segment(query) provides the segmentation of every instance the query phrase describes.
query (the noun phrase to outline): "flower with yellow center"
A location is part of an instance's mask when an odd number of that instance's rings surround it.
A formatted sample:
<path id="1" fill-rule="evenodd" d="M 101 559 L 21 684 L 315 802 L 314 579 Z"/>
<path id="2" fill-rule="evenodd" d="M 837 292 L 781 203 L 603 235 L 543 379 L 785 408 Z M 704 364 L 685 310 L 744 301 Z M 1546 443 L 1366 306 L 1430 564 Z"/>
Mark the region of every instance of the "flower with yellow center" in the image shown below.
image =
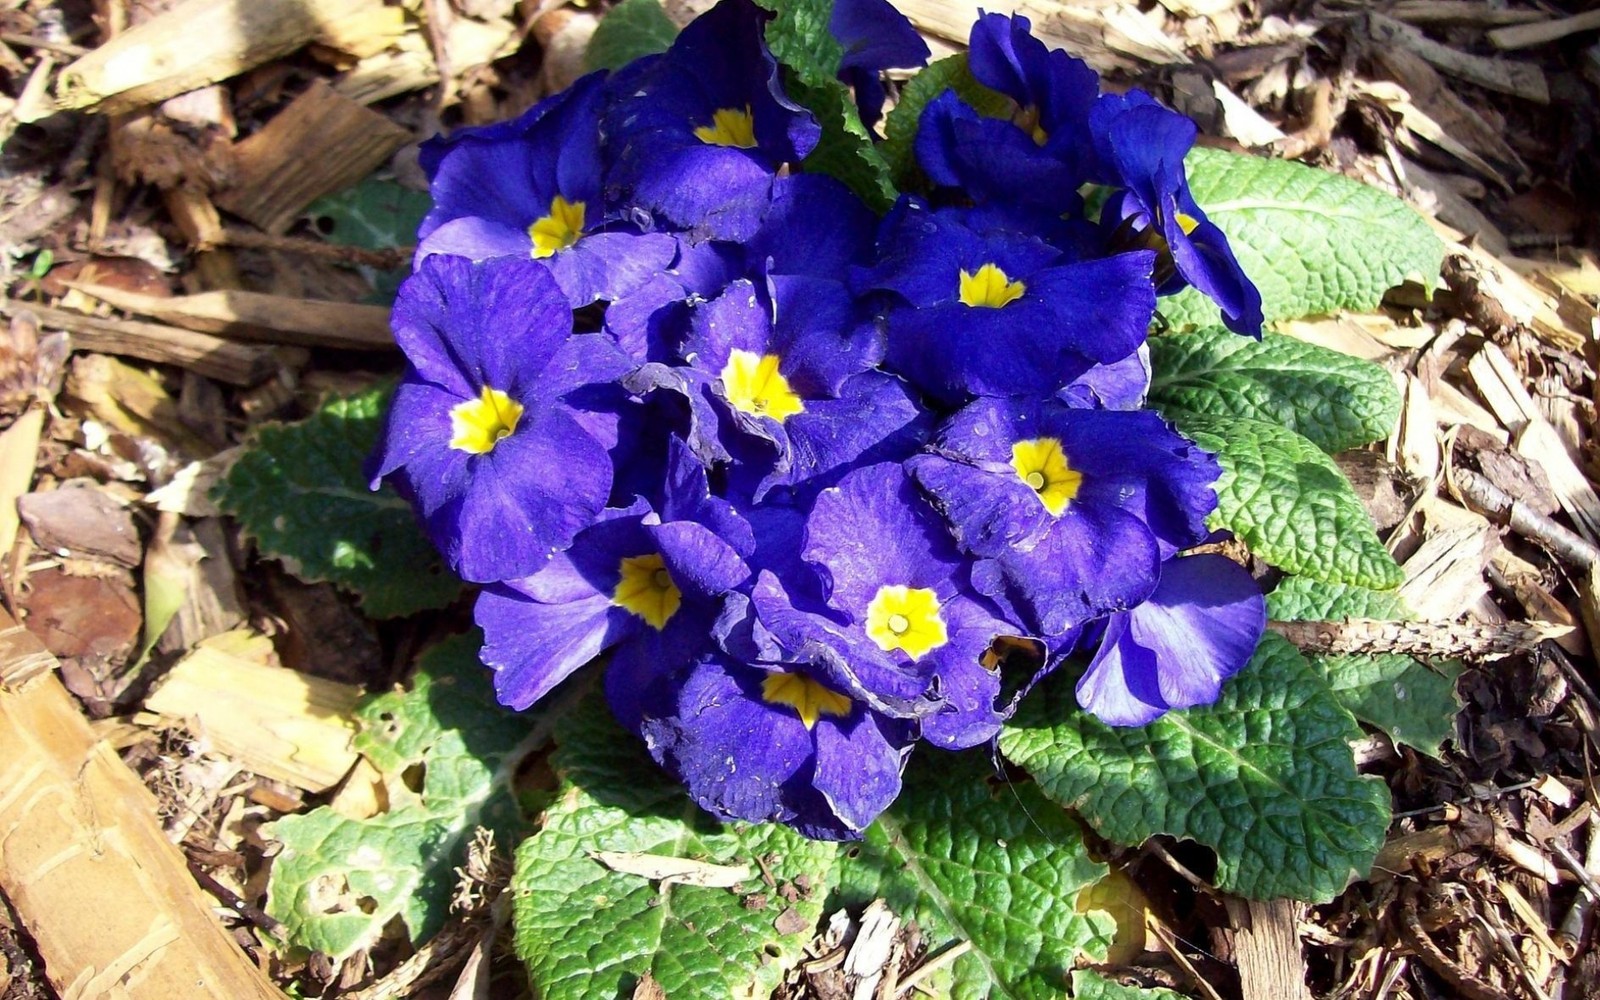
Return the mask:
<path id="1" fill-rule="evenodd" d="M 575 244 L 584 233 L 586 204 L 583 200 L 570 202 L 558 194 L 552 199 L 549 213 L 532 223 L 528 230 L 533 246 L 531 255 L 535 258 L 546 258 Z"/>
<path id="2" fill-rule="evenodd" d="M 775 354 L 759 355 L 752 352 L 737 349 L 730 352 L 730 356 L 720 375 L 728 402 L 733 408 L 752 415 L 770 417 L 780 422 L 805 410 L 803 401 L 790 387 L 787 380 L 779 371 L 780 358 Z"/>
<path id="3" fill-rule="evenodd" d="M 1082 484 L 1083 474 L 1071 468 L 1059 438 L 1044 437 L 1014 442 L 1012 449 L 1012 465 L 1019 479 L 1035 491 L 1043 505 L 1052 516 L 1059 517 L 1076 496 Z"/>
<path id="4" fill-rule="evenodd" d="M 903 585 L 885 585 L 879 587 L 867 608 L 866 631 L 869 638 L 884 651 L 902 650 L 915 660 L 948 642 L 948 631 L 940 611 L 940 603 L 933 589 L 925 588 L 910 588 Z"/>
<path id="5" fill-rule="evenodd" d="M 704 143 L 735 148 L 754 148 L 757 144 L 754 132 L 754 124 L 752 110 L 748 104 L 743 110 L 728 108 L 719 109 L 714 112 L 712 124 L 699 126 L 694 129 L 694 135 Z"/>
<path id="6" fill-rule="evenodd" d="M 1185 235 L 1191 235 L 1198 227 L 1200 223 L 1198 219 L 1186 213 L 1180 212 L 1176 216 L 1176 220 L 1180 228 Z"/>
<path id="7" fill-rule="evenodd" d="M 852 700 L 799 673 L 775 673 L 767 676 L 762 683 L 762 699 L 768 703 L 788 706 L 796 711 L 807 731 L 812 729 L 818 719 L 824 716 L 844 717 L 850 713 L 853 705 Z"/>
<path id="8" fill-rule="evenodd" d="M 500 441 L 514 432 L 525 408 L 502 391 L 485 386 L 478 399 L 465 401 L 451 408 L 452 437 L 449 443 L 451 448 L 473 454 L 485 454 L 491 451 Z"/>
<path id="9" fill-rule="evenodd" d="M 682 595 L 666 568 L 661 554 L 650 554 L 622 558 L 619 568 L 619 580 L 611 599 L 613 604 L 634 614 L 658 631 L 663 629 L 682 604 Z"/>
<path id="10" fill-rule="evenodd" d="M 959 300 L 968 307 L 1001 308 L 1021 297 L 1027 288 L 1023 282 L 1011 280 L 1007 274 L 993 263 L 984 263 L 974 274 L 962 269 L 959 274 Z"/>

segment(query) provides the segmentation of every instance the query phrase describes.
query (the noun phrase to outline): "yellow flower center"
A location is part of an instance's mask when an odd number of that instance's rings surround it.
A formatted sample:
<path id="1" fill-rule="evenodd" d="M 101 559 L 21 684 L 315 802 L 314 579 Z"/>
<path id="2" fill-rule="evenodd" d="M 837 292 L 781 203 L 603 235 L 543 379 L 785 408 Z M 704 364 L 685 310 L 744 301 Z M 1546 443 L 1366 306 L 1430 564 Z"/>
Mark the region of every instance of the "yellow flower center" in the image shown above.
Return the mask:
<path id="1" fill-rule="evenodd" d="M 1012 465 L 1020 479 L 1036 492 L 1041 502 L 1051 515 L 1059 517 L 1078 493 L 1082 482 L 1083 474 L 1071 468 L 1059 439 L 1047 437 L 1018 441 L 1012 447 Z"/>
<path id="2" fill-rule="evenodd" d="M 743 412 L 771 417 L 780 422 L 804 410 L 803 401 L 790 387 L 786 379 L 779 371 L 780 358 L 775 354 L 759 355 L 745 350 L 732 350 L 728 361 L 720 375 L 729 405 Z"/>
<path id="3" fill-rule="evenodd" d="M 767 703 L 785 705 L 795 709 L 807 730 L 811 729 L 819 718 L 825 715 L 840 717 L 848 715 L 852 708 L 852 700 L 801 674 L 795 673 L 774 673 L 763 680 L 762 697 Z"/>
<path id="4" fill-rule="evenodd" d="M 940 613 L 940 604 L 934 591 L 928 588 L 911 588 L 901 585 L 880 586 L 867 608 L 866 633 L 883 651 L 902 650 L 915 660 L 948 642 L 947 627 Z"/>
<path id="5" fill-rule="evenodd" d="M 449 447 L 472 454 L 484 454 L 490 452 L 500 440 L 514 432 L 524 408 L 501 391 L 485 386 L 478 400 L 463 401 L 450 409 L 453 435 Z"/>
<path id="6" fill-rule="evenodd" d="M 612 603 L 638 616 L 655 629 L 662 630 L 681 605 L 682 596 L 665 567 L 661 555 L 651 554 L 622 558 L 619 568 L 620 578 L 612 597 Z"/>
<path id="7" fill-rule="evenodd" d="M 1027 287 L 1020 281 L 1012 281 L 1006 273 L 993 263 L 984 263 L 974 274 L 961 269 L 959 276 L 959 300 L 969 307 L 1001 308 L 1023 295 Z"/>
<path id="8" fill-rule="evenodd" d="M 714 112 L 712 124 L 708 126 L 699 126 L 694 129 L 695 136 L 706 144 L 740 148 L 753 148 L 757 145 L 754 133 L 754 124 L 751 109 L 748 105 L 742 110 L 730 108 L 719 109 Z"/>
<path id="9" fill-rule="evenodd" d="M 1022 106 L 1012 119 L 1013 123 L 1029 134 L 1037 146 L 1042 146 L 1047 143 L 1049 136 L 1047 131 L 1040 123 L 1040 109 L 1035 105 Z"/>
<path id="10" fill-rule="evenodd" d="M 549 213 L 531 224 L 528 231 L 533 244 L 532 257 L 545 258 L 571 246 L 582 236 L 584 228 L 586 203 L 582 201 L 570 202 L 558 194 L 552 200 Z"/>
<path id="11" fill-rule="evenodd" d="M 1198 219 L 1185 213 L 1179 212 L 1176 217 L 1177 222 L 1185 235 L 1190 235 L 1200 224 Z"/>

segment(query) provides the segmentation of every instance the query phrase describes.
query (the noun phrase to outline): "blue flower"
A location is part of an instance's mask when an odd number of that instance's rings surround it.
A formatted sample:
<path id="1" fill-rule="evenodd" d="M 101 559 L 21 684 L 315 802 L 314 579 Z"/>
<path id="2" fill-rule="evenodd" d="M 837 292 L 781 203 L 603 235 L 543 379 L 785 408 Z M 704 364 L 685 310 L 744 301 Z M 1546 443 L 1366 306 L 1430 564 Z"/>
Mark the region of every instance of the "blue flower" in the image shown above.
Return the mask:
<path id="1" fill-rule="evenodd" d="M 1154 591 L 1161 559 L 1207 538 L 1206 519 L 1217 503 L 1212 485 L 1221 471 L 1214 458 L 1176 433 L 1151 411 L 1079 410 L 1054 402 L 979 400 L 956 414 L 937 435 L 930 454 L 912 458 L 906 465 L 943 513 L 962 548 L 982 560 L 972 572 L 977 590 L 1002 598 L 1022 612 L 1024 622 L 1044 636 L 1056 636 L 1107 613 L 1132 608 Z"/>
<path id="2" fill-rule="evenodd" d="M 975 233 L 951 217 L 903 200 L 883 223 L 877 266 L 857 272 L 853 282 L 858 292 L 889 291 L 897 300 L 888 305 L 888 362 L 893 369 L 939 400 L 956 404 L 974 396 L 1049 395 L 1067 386 L 1097 363 L 1119 362 L 1141 346 L 1156 303 L 1150 275 L 1155 256 L 1147 251 L 1076 263 L 1065 260 L 1057 249 L 1035 238 L 999 232 Z"/>
<path id="3" fill-rule="evenodd" d="M 1078 704 L 1102 721 L 1113 726 L 1147 725 L 1168 711 L 1211 704 L 1217 699 L 1223 683 L 1250 660 L 1266 628 L 1265 600 L 1250 575 L 1231 560 L 1212 554 L 1170 559 L 1162 565 L 1159 585 L 1146 603 L 1108 618 L 1093 659 L 1077 686 Z"/>
<path id="4" fill-rule="evenodd" d="M 907 17 L 886 0 L 834 0 L 828 29 L 844 50 L 838 74 L 839 79 L 853 88 L 861 121 L 870 129 L 881 116 L 886 93 L 880 77 L 881 71 L 892 68 L 909 69 L 924 66 L 930 54 L 928 47 Z"/>
<path id="5" fill-rule="evenodd" d="M 1101 182 L 1121 187 L 1102 209 L 1102 226 L 1112 233 L 1113 241 L 1127 243 L 1129 238 L 1162 252 L 1163 266 L 1172 268 L 1172 276 L 1159 283 L 1164 295 L 1192 285 L 1217 303 L 1230 330 L 1259 338 L 1263 321 L 1261 294 L 1244 273 L 1221 230 L 1211 222 L 1191 196 L 1183 161 L 1198 131 L 1190 119 L 1161 106 L 1145 93 L 1133 90 L 1125 95 L 1102 95 L 1092 110 L 1090 121 Z"/>
<path id="6" fill-rule="evenodd" d="M 666 234 L 641 232 L 635 218 L 602 203 L 599 120 L 604 91 L 603 74 L 592 74 L 510 123 L 460 130 L 447 139 L 436 138 L 424 144 L 422 160 L 428 170 L 434 206 L 419 228 L 418 259 L 442 252 L 478 260 L 496 256 L 531 257 L 549 268 L 574 309 L 601 299 L 612 300 L 632 291 L 674 261 L 678 241 Z"/>
<path id="7" fill-rule="evenodd" d="M 658 212 L 696 238 L 745 239 L 755 231 L 770 202 L 774 175 L 782 164 L 800 162 L 817 143 L 821 130 L 812 116 L 783 93 L 778 67 L 763 38 L 768 15 L 748 0 L 723 0 L 688 26 L 662 56 L 637 62 L 612 77 L 611 90 L 616 96 L 602 124 L 612 159 L 609 187 L 617 200 Z"/>
<path id="8" fill-rule="evenodd" d="M 417 505 L 427 532 L 453 570 L 469 581 L 484 582 L 530 574 L 566 545 L 602 510 L 613 479 L 606 444 L 592 433 L 603 424 L 568 402 L 585 388 L 618 380 L 630 365 L 606 338 L 596 334 L 572 335 L 569 304 L 544 266 L 523 258 L 503 258 L 477 263 L 458 257 L 435 256 L 425 259 L 401 288 L 392 313 L 396 339 L 410 364 L 397 390 L 374 457 L 373 487 L 386 478 Z"/>

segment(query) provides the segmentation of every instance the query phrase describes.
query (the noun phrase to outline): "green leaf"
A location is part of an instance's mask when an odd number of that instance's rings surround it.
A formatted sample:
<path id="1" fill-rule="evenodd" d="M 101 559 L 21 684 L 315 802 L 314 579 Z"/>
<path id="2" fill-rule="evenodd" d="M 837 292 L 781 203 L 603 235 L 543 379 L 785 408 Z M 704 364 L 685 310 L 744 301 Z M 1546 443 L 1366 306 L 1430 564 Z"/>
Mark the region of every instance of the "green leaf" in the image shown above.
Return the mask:
<path id="1" fill-rule="evenodd" d="M 1295 163 L 1196 147 L 1186 160 L 1191 190 L 1197 203 L 1227 236 L 1241 266 L 1261 291 L 1265 318 L 1269 322 L 1341 310 L 1368 311 L 1376 308 L 1387 290 L 1409 279 L 1432 288 L 1442 263 L 1444 246 L 1420 215 L 1391 195 L 1344 177 Z M 1160 312 L 1176 328 L 1219 325 L 1218 307 L 1192 289 L 1161 301 Z"/>
<path id="2" fill-rule="evenodd" d="M 757 0 L 758 5 L 777 13 L 766 29 L 766 41 L 775 57 L 793 70 L 806 85 L 815 88 L 834 81 L 844 55 L 843 47 L 828 29 L 835 0 Z"/>
<path id="3" fill-rule="evenodd" d="M 1462 669 L 1458 663 L 1426 664 L 1406 655 L 1310 657 L 1312 663 L 1324 672 L 1337 698 L 1361 721 L 1385 732 L 1395 744 L 1404 743 L 1438 759 L 1443 741 L 1453 736 L 1455 716 L 1461 705 L 1454 688 Z M 1286 621 L 1335 621 L 1351 618 L 1402 620 L 1412 617 L 1397 594 L 1317 581 L 1306 577 L 1290 577 L 1281 582 L 1267 599 L 1270 617 Z"/>
<path id="4" fill-rule="evenodd" d="M 1349 744 L 1361 731 L 1305 657 L 1281 637 L 1268 632 L 1250 663 L 1226 684 L 1218 701 L 1210 707 L 1170 712 L 1149 726 L 1110 728 L 1076 707 L 1072 677 L 1059 673 L 1030 696 L 1000 736 L 1001 752 L 1031 774 L 1049 797 L 1080 812 L 1099 834 L 1119 844 L 1137 844 L 1157 833 L 1190 839 L 1213 849 L 1218 856 L 1216 883 L 1223 889 L 1256 898 L 1332 899 L 1353 877 L 1365 877 L 1382 842 L 1390 817 L 1388 792 L 1382 782 L 1358 776 Z"/>
<path id="5" fill-rule="evenodd" d="M 898 102 L 885 118 L 885 138 L 881 148 L 888 165 L 893 182 L 901 187 L 913 187 L 917 174 L 914 145 L 922 113 L 929 103 L 947 90 L 953 89 L 964 100 L 982 114 L 995 117 L 1009 117 L 1014 105 L 1008 97 L 981 84 L 971 75 L 965 52 L 933 62 L 916 74 L 902 89 Z"/>
<path id="6" fill-rule="evenodd" d="M 1103 959 L 1115 933 L 1115 922 L 1104 911 L 1076 912 L 1077 895 L 1104 875 L 1106 867 L 1088 857 L 1079 828 L 1032 785 L 995 781 L 993 767 L 978 753 L 951 755 L 925 749 L 912 761 L 900 799 L 869 829 L 857 855 L 847 849 L 837 901 L 855 908 L 881 896 L 900 917 L 914 919 L 935 951 L 967 940 L 973 948 L 953 964 L 949 988 L 938 992 L 957 999 L 1061 997 L 1068 975 L 1080 953 Z"/>
<path id="7" fill-rule="evenodd" d="M 1146 988 L 1122 985 L 1091 969 L 1082 969 L 1072 972 L 1072 995 L 1075 1000 L 1188 1000 L 1180 994 L 1164 988 Z"/>
<path id="8" fill-rule="evenodd" d="M 1216 486 L 1220 506 L 1211 518 L 1212 525 L 1234 531 L 1256 555 L 1285 570 L 1332 582 L 1346 582 L 1385 591 L 1402 583 L 1402 571 L 1378 539 L 1371 522 L 1349 482 L 1327 454 L 1310 441 L 1289 428 L 1259 420 L 1214 416 L 1177 411 L 1168 414 L 1185 434 L 1219 456 L 1224 471 Z"/>
<path id="9" fill-rule="evenodd" d="M 590 698 L 557 725 L 558 748 L 550 762 L 563 782 L 539 832 L 518 849 L 513 879 L 515 943 L 536 995 L 548 1000 L 628 996 L 648 972 L 671 997 L 767 996 L 777 986 L 785 969 L 797 962 L 823 912 L 822 899 L 838 859 L 835 845 L 809 841 L 781 825 L 721 824 L 700 809 L 649 760 L 640 741 L 615 725 L 601 698 Z M 598 851 L 640 852 L 726 865 L 748 865 L 753 875 L 741 889 L 659 884 L 609 868 L 591 855 Z M 776 922 L 791 906 L 797 914 L 793 933 L 781 933 Z M 777 889 L 763 883 L 762 872 L 770 873 Z"/>
<path id="10" fill-rule="evenodd" d="M 676 25 L 668 18 L 658 0 L 623 0 L 608 9 L 596 28 L 585 52 L 584 62 L 588 71 L 620 69 L 638 58 L 664 51 L 670 47 L 678 32 Z"/>
<path id="11" fill-rule="evenodd" d="M 888 166 L 882 154 L 862 123 L 848 88 L 834 79 L 815 86 L 794 80 L 790 88 L 791 96 L 812 110 L 822 126 L 822 133 L 817 146 L 801 164 L 803 171 L 831 175 L 844 183 L 875 212 L 884 213 L 895 201 L 898 192 L 890 181 Z"/>
<path id="12" fill-rule="evenodd" d="M 1151 404 L 1163 410 L 1250 418 L 1278 424 L 1297 432 L 1332 454 L 1388 436 L 1399 417 L 1401 399 L 1389 374 L 1376 364 L 1288 337 L 1268 333 L 1260 342 L 1218 327 L 1187 334 L 1151 338 L 1153 379 L 1150 394 Z"/>
<path id="13" fill-rule="evenodd" d="M 213 491 L 213 499 L 253 536 L 264 555 L 282 560 L 294 575 L 309 582 L 330 581 L 359 595 L 364 612 L 381 619 L 449 605 L 461 592 L 461 583 L 441 565 L 438 554 L 419 528 L 409 504 L 390 490 L 370 491 L 362 463 L 374 448 L 390 387 L 379 387 L 351 397 L 332 399 L 308 420 L 294 425 L 265 425 L 257 431 L 247 450 Z"/>
<path id="14" fill-rule="evenodd" d="M 411 691 L 370 698 L 357 714 L 363 728 L 356 744 L 385 776 L 391 810 L 366 820 L 349 819 L 326 807 L 276 820 L 265 831 L 285 846 L 272 863 L 266 910 L 284 925 L 287 945 L 326 953 L 337 960 L 375 943 L 391 919 L 400 918 L 414 943 L 432 935 L 443 923 L 456 880 L 454 868 L 465 862 L 467 844 L 478 826 L 495 831 L 498 844 L 512 843 L 521 824 L 509 783 L 519 755 L 516 751 L 534 728 L 533 717 L 509 712 L 495 705 L 490 672 L 478 660 L 480 634 L 453 637 L 422 656 Z"/>
<path id="15" fill-rule="evenodd" d="M 306 210 L 328 242 L 371 250 L 385 250 L 410 246 L 415 243 L 418 227 L 432 205 L 430 195 L 372 175 L 349 188 L 317 200 Z M 385 303 L 392 301 L 399 285 L 409 273 L 408 266 L 382 271 L 361 264 L 357 268 L 375 288 L 373 301 Z"/>

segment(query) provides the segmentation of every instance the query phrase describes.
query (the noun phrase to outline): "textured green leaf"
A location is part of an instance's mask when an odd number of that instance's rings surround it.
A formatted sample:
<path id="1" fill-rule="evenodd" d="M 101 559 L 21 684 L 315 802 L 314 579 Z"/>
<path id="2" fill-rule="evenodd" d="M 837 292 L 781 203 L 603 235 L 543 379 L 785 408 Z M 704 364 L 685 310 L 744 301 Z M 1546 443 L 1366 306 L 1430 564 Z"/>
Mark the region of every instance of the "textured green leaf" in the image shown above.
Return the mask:
<path id="1" fill-rule="evenodd" d="M 370 698 L 357 714 L 363 728 L 356 743 L 385 777 L 391 810 L 363 821 L 347 818 L 326 807 L 279 819 L 265 831 L 284 845 L 272 863 L 266 910 L 284 925 L 287 944 L 342 958 L 377 941 L 387 924 L 398 916 L 415 943 L 438 931 L 457 880 L 453 869 L 465 862 L 467 844 L 478 826 L 495 831 L 498 844 L 513 843 L 521 822 L 509 785 L 520 747 L 534 727 L 531 716 L 514 714 L 496 706 L 489 672 L 477 659 L 481 636 L 475 633 L 450 639 L 423 655 L 411 691 Z"/>
<path id="2" fill-rule="evenodd" d="M 947 90 L 955 90 L 958 95 L 982 114 L 998 117 L 1008 117 L 1014 105 L 1009 98 L 979 83 L 971 74 L 965 52 L 933 62 L 916 74 L 901 91 L 898 102 L 885 118 L 885 139 L 882 145 L 882 152 L 889 165 L 891 178 L 900 187 L 913 187 L 918 172 L 914 147 L 922 112 L 929 103 Z"/>
<path id="3" fill-rule="evenodd" d="M 1157 337 L 1150 341 L 1153 375 L 1149 399 L 1157 409 L 1249 418 L 1280 424 L 1302 435 L 1331 454 L 1387 437 L 1398 418 L 1401 399 L 1387 371 L 1370 362 L 1284 336 L 1269 334 L 1259 341 L 1216 327 L 1189 334 Z"/>
<path id="4" fill-rule="evenodd" d="M 623 0 L 608 10 L 597 26 L 585 52 L 585 65 L 588 70 L 617 70 L 639 58 L 664 51 L 670 47 L 678 32 L 676 25 L 669 19 L 658 0 Z"/>
<path id="5" fill-rule="evenodd" d="M 769 23 L 766 32 L 766 40 L 775 57 L 793 70 L 806 85 L 815 88 L 834 81 L 844 55 L 843 47 L 828 29 L 835 0 L 756 0 L 757 4 L 777 13 Z"/>
<path id="6" fill-rule="evenodd" d="M 306 210 L 328 242 L 372 250 L 384 250 L 409 246 L 415 243 L 418 226 L 431 207 L 429 195 L 377 177 L 368 177 L 357 184 L 316 201 Z M 392 301 L 399 285 L 409 273 L 408 266 L 382 271 L 362 264 L 357 268 L 374 287 L 373 301 L 385 303 Z"/>
<path id="7" fill-rule="evenodd" d="M 814 112 L 823 128 L 818 144 L 802 163 L 802 169 L 808 172 L 828 174 L 843 182 L 875 212 L 883 213 L 894 203 L 897 193 L 889 178 L 888 165 L 862 123 L 848 88 L 834 79 L 814 86 L 797 81 L 791 85 L 791 95 Z"/>
<path id="8" fill-rule="evenodd" d="M 1323 670 L 1336 696 L 1359 720 L 1385 732 L 1395 744 L 1405 743 L 1432 757 L 1438 758 L 1443 741 L 1453 736 L 1455 716 L 1461 705 L 1454 686 L 1461 671 L 1459 663 L 1426 664 L 1405 655 L 1385 655 L 1312 657 L 1310 661 Z M 1331 584 L 1304 577 L 1289 577 L 1267 597 L 1270 617 L 1287 621 L 1336 621 L 1350 618 L 1401 620 L 1411 617 L 1397 594 L 1338 584 Z"/>
<path id="9" fill-rule="evenodd" d="M 1269 632 L 1249 664 L 1225 685 L 1220 699 L 1211 707 L 1171 712 L 1144 728 L 1110 728 L 1076 707 L 1072 677 L 1058 674 L 1031 695 L 1001 734 L 1001 752 L 1031 774 L 1049 797 L 1078 811 L 1103 837 L 1133 845 L 1159 833 L 1190 839 L 1213 849 L 1218 858 L 1216 881 L 1224 889 L 1257 898 L 1332 899 L 1353 876 L 1365 877 L 1384 838 L 1389 818 L 1388 793 L 1382 782 L 1358 776 L 1349 744 L 1361 731 L 1309 662 L 1288 642 Z"/>
<path id="10" fill-rule="evenodd" d="M 1326 453 L 1292 429 L 1263 421 L 1174 411 L 1168 414 L 1185 434 L 1219 456 L 1224 471 L 1217 487 L 1219 505 L 1211 524 L 1234 531 L 1256 555 L 1287 571 L 1333 582 L 1345 582 L 1387 591 L 1402 583 L 1401 569 L 1379 541 L 1370 520 L 1346 478 Z"/>
<path id="11" fill-rule="evenodd" d="M 1112 980 L 1091 969 L 1083 969 L 1072 972 L 1072 995 L 1075 1000 L 1188 1000 L 1180 994 L 1164 988 L 1147 988 L 1123 985 Z"/>
<path id="12" fill-rule="evenodd" d="M 443 567 L 434 548 L 421 532 L 409 504 L 389 490 L 370 492 L 362 464 L 373 449 L 390 390 L 386 386 L 328 402 L 312 418 L 294 425 L 267 425 L 258 430 L 245 453 L 215 488 L 212 498 L 254 537 L 263 554 L 283 561 L 293 574 L 306 581 L 330 581 L 359 595 L 364 610 L 375 618 L 392 617 L 447 605 L 460 594 L 461 583 Z"/>
<path id="13" fill-rule="evenodd" d="M 1260 290 L 1267 322 L 1343 310 L 1368 311 L 1377 307 L 1385 291 L 1410 278 L 1432 288 L 1442 263 L 1443 245 L 1420 215 L 1393 196 L 1350 179 L 1288 161 L 1240 155 L 1197 146 L 1186 160 L 1191 190 L 1197 202 L 1227 236 L 1242 267 Z M 1221 315 L 1215 305 L 1191 289 L 1161 301 L 1160 312 L 1177 328 L 1218 325 Z"/>
<path id="14" fill-rule="evenodd" d="M 897 914 L 914 919 L 934 949 L 968 940 L 973 949 L 955 962 L 948 994 L 956 999 L 1061 997 L 1068 973 L 1081 953 L 1102 959 L 1116 931 L 1113 919 L 1101 910 L 1081 914 L 1074 909 L 1078 893 L 1105 875 L 1105 867 L 1089 858 L 1077 825 L 1030 785 L 993 781 L 993 769 L 980 754 L 949 755 L 925 750 L 913 759 L 901 797 L 868 831 L 865 843 L 843 863 L 839 902 L 855 908 L 881 896 Z"/>
<path id="15" fill-rule="evenodd" d="M 698 808 L 670 778 L 655 767 L 636 738 L 622 731 L 612 720 L 602 700 L 593 697 L 560 722 L 556 734 L 559 748 L 550 761 L 563 782 L 539 832 L 522 845 L 516 857 L 514 927 L 517 952 L 527 966 L 534 992 L 545 1000 L 627 997 L 648 971 L 671 997 L 767 996 L 800 956 L 822 914 L 822 899 L 837 864 L 837 846 L 809 841 L 779 825 L 720 824 Z M 743 890 L 658 884 L 607 868 L 591 856 L 596 851 L 641 852 L 722 864 L 747 864 L 756 873 Z M 775 921 L 791 906 L 805 929 L 781 934 Z M 761 881 L 763 868 L 783 888 L 798 892 L 792 903 Z"/>

